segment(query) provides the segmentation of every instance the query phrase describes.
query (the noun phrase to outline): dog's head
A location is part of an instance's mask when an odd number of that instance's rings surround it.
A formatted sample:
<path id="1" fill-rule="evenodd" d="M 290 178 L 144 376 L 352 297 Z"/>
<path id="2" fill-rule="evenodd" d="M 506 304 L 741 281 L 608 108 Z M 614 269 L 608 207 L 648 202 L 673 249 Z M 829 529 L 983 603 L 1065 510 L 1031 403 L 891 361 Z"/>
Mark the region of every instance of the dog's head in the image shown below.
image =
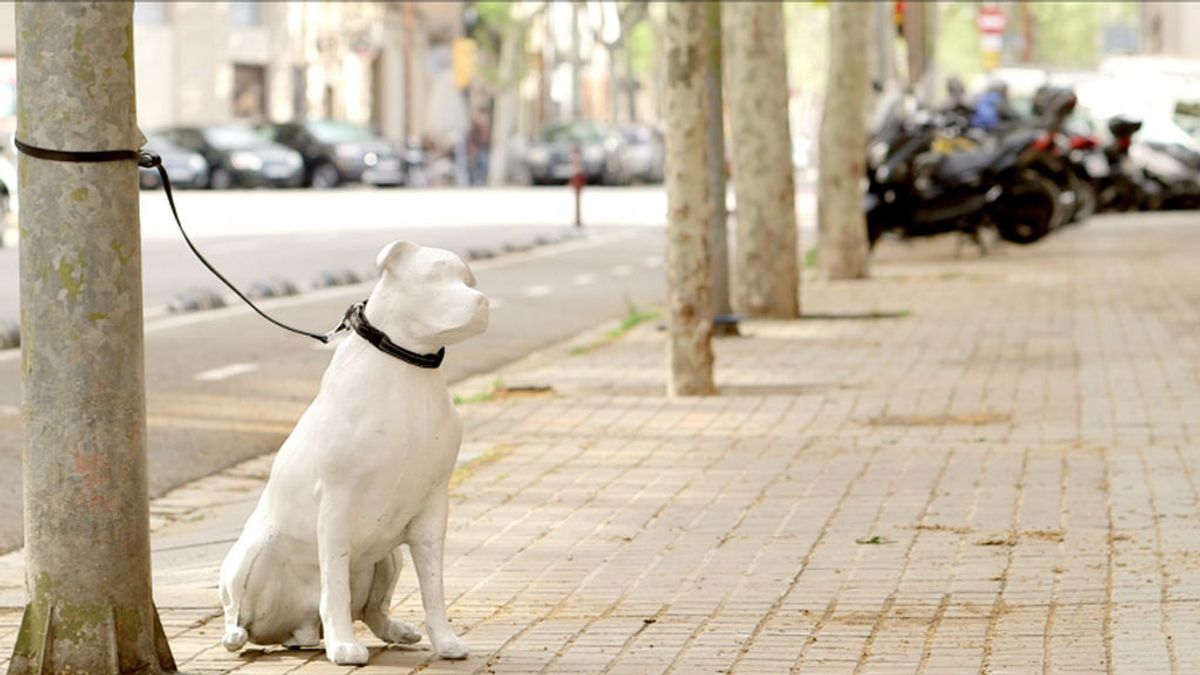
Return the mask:
<path id="1" fill-rule="evenodd" d="M 487 328 L 489 303 L 485 295 L 474 288 L 475 278 L 466 264 L 455 254 L 445 250 L 420 246 L 409 241 L 399 240 L 386 245 L 376 257 L 381 278 L 369 297 L 367 308 L 368 320 L 399 344 L 408 348 L 432 351 L 482 333 Z"/>

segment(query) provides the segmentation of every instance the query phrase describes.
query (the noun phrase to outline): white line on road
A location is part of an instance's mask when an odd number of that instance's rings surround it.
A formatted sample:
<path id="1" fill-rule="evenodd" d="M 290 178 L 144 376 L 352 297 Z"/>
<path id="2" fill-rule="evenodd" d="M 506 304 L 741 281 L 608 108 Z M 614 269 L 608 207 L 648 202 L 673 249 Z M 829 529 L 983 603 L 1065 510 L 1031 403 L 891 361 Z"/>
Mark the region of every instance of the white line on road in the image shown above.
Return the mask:
<path id="1" fill-rule="evenodd" d="M 629 276 L 632 272 L 631 266 L 622 264 L 621 265 L 617 265 L 612 268 L 612 274 L 615 276 L 622 277 Z"/>
<path id="2" fill-rule="evenodd" d="M 531 298 L 535 298 L 549 296 L 552 292 L 552 287 L 548 285 L 535 285 L 527 287 L 523 292 L 523 296 Z"/>
<path id="3" fill-rule="evenodd" d="M 662 266 L 663 262 L 663 258 L 660 256 L 648 256 L 643 259 L 643 265 L 648 268 L 657 268 Z"/>
<path id="4" fill-rule="evenodd" d="M 574 275 L 571 282 L 575 285 L 587 285 L 593 283 L 595 280 L 595 275 L 588 273 Z"/>
<path id="5" fill-rule="evenodd" d="M 259 365 L 255 363 L 236 363 L 225 366 L 204 371 L 194 375 L 194 380 L 207 382 L 218 381 L 259 370 Z"/>

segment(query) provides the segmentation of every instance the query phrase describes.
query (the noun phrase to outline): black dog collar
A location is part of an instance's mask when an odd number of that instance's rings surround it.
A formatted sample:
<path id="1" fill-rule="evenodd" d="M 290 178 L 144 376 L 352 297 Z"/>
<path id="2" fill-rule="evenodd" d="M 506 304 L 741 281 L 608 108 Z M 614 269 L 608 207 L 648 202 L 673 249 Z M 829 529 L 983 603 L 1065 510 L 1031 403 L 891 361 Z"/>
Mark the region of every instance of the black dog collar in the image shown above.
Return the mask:
<path id="1" fill-rule="evenodd" d="M 445 352 L 444 347 L 432 354 L 420 354 L 406 349 L 392 342 L 387 335 L 369 323 L 365 316 L 366 301 L 353 304 L 348 310 L 343 323 L 365 340 L 381 351 L 414 366 L 430 369 L 436 369 L 441 365 Z"/>

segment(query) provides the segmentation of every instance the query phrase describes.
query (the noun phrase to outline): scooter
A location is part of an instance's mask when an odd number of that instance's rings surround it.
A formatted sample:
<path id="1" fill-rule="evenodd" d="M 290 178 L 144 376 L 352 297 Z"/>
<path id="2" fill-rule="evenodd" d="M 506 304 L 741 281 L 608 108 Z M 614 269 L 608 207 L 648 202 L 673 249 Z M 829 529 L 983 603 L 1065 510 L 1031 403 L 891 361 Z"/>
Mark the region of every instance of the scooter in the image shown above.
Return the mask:
<path id="1" fill-rule="evenodd" d="M 1031 130 L 1019 130 L 996 142 L 993 149 L 940 153 L 930 150 L 944 125 L 937 115 L 921 111 L 912 121 L 892 120 L 883 125 L 870 146 L 868 159 L 869 187 L 865 202 L 869 240 L 873 245 L 885 231 L 895 231 L 906 237 L 930 236 L 947 232 L 961 232 L 985 250 L 981 231 L 994 227 L 1003 239 L 1020 243 L 1035 242 L 1051 230 L 1058 196 L 1052 183 L 1035 168 L 1040 151 L 1033 146 L 1041 134 Z"/>

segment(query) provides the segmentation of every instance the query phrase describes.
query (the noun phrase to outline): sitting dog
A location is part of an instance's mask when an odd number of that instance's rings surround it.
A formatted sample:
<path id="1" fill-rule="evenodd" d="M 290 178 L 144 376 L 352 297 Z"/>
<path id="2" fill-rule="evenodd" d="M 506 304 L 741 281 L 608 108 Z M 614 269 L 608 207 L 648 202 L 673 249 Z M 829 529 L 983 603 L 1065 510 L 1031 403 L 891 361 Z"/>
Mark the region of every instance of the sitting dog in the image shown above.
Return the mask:
<path id="1" fill-rule="evenodd" d="M 416 643 L 421 635 L 412 627 L 387 615 L 401 565 L 400 544 L 407 543 L 417 572 L 429 635 L 437 654 L 448 659 L 464 659 L 469 651 L 447 622 L 443 593 L 443 545 L 447 519 L 448 484 L 457 461 L 462 425 L 441 371 L 427 363 L 422 367 L 393 356 L 359 334 L 346 336 L 335 352 L 315 398 L 280 449 L 259 502 L 221 567 L 220 588 L 225 624 L 224 647 L 235 652 L 247 642 L 313 647 L 323 636 L 326 656 L 338 665 L 366 664 L 369 651 L 354 637 L 353 620 L 360 619 L 385 643 Z M 489 304 L 464 261 L 452 253 L 399 240 L 383 248 L 376 261 L 382 273 L 363 310 L 367 323 L 400 348 L 440 363 L 440 349 L 485 331 Z"/>

